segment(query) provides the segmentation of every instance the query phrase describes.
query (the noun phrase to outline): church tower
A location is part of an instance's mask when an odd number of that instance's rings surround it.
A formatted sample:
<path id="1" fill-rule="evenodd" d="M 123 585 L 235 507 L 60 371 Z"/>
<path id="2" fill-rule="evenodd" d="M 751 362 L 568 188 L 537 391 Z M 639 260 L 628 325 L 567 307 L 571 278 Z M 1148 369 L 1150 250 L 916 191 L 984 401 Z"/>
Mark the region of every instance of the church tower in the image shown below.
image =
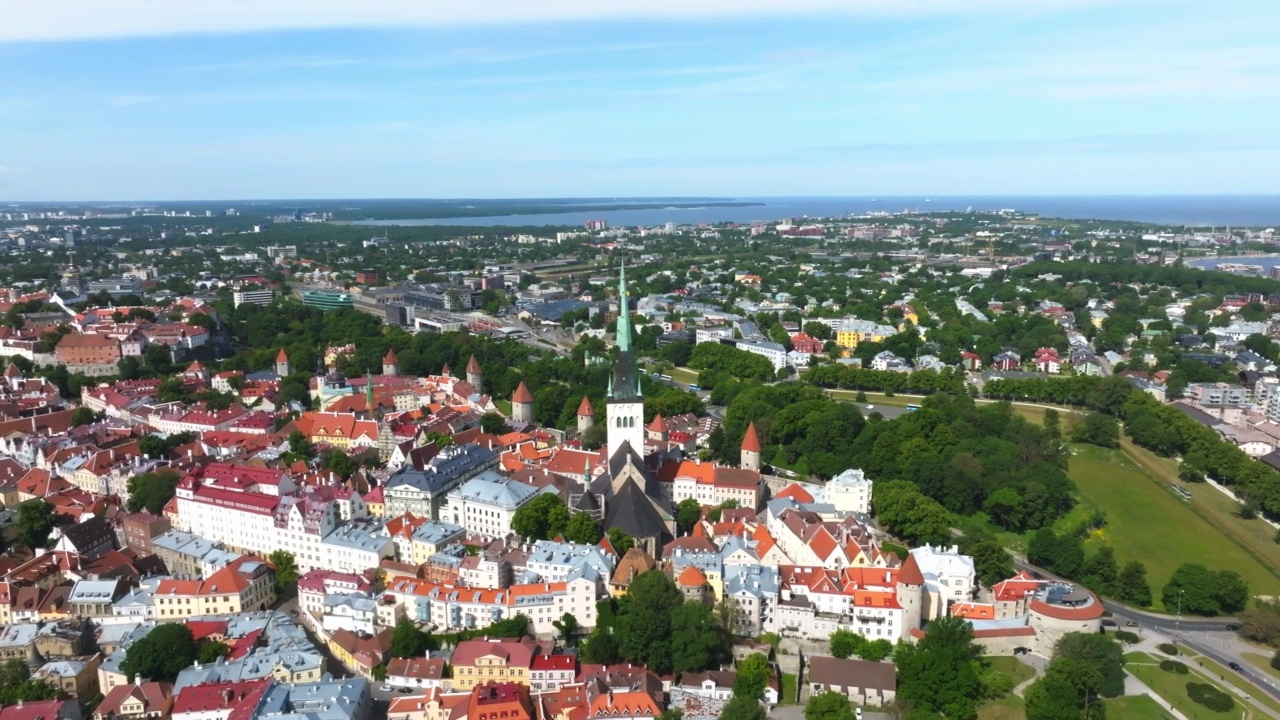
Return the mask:
<path id="1" fill-rule="evenodd" d="M 281 348 L 275 360 L 275 370 L 277 375 L 282 379 L 288 376 L 291 370 L 289 358 L 284 348 Z"/>
<path id="2" fill-rule="evenodd" d="M 383 360 L 383 368 L 382 372 L 384 376 L 398 376 L 400 373 L 400 366 L 399 361 L 394 349 L 389 349 Z"/>
<path id="3" fill-rule="evenodd" d="M 626 287 L 624 262 L 620 270 L 619 293 L 619 313 L 617 323 L 616 342 L 618 354 L 609 383 L 607 399 L 607 450 L 609 459 L 624 445 L 628 445 L 639 456 L 643 456 L 645 431 L 643 401 L 632 350 L 631 323 L 629 311 L 629 300 Z"/>

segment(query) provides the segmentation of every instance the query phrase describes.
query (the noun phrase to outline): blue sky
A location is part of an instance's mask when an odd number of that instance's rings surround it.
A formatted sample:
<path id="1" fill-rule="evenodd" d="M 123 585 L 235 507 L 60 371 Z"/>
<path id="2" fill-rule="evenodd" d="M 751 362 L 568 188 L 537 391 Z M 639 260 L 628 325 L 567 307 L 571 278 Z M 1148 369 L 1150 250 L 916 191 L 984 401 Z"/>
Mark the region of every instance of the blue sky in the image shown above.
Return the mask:
<path id="1" fill-rule="evenodd" d="M 131 0 L 0 0 L 0 88 L 0 199 L 33 200 L 354 197 L 517 197 L 675 195 L 759 196 L 769 195 L 1274 193 L 1280 190 L 1280 39 L 1280 10 L 1274 1 L 1074 0 L 544 0 L 540 3 L 482 0 L 462 4 L 403 0 L 183 0 L 178 4 Z"/>

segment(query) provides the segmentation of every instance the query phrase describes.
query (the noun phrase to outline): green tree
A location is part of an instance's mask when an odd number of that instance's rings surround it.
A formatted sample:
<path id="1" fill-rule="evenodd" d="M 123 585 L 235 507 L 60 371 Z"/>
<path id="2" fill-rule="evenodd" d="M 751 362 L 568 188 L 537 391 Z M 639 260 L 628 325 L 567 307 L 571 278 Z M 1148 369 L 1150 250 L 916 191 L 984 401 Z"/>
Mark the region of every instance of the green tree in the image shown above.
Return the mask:
<path id="1" fill-rule="evenodd" d="M 835 657 L 843 659 L 857 655 L 865 642 L 864 638 L 860 635 L 848 630 L 840 629 L 833 632 L 829 638 L 829 647 L 831 654 Z"/>
<path id="2" fill-rule="evenodd" d="M 757 700 L 741 697 L 735 695 L 726 705 L 719 716 L 721 720 L 767 720 L 767 715 L 764 708 Z"/>
<path id="3" fill-rule="evenodd" d="M 495 435 L 500 435 L 506 433 L 506 419 L 498 413 L 486 413 L 480 417 L 480 427 L 484 433 Z"/>
<path id="4" fill-rule="evenodd" d="M 1067 633 L 1055 645 L 1053 657 L 1055 663 L 1063 659 L 1075 660 L 1082 664 L 1096 669 L 1100 675 L 1100 680 L 1096 688 L 1096 692 L 1106 697 L 1117 697 L 1124 694 L 1123 647 L 1110 636 L 1093 633 Z"/>
<path id="5" fill-rule="evenodd" d="M 334 474 L 343 480 L 349 479 L 359 468 L 359 463 L 342 450 L 335 448 L 329 448 L 321 455 L 319 463 L 321 468 Z"/>
<path id="6" fill-rule="evenodd" d="M 71 416 L 70 422 L 73 427 L 78 427 L 96 422 L 99 420 L 99 415 L 89 408 L 85 407 L 79 407 L 74 410 Z"/>
<path id="7" fill-rule="evenodd" d="M 945 617 L 931 623 L 928 634 L 917 643 L 901 645 L 894 655 L 899 677 L 898 696 L 919 709 L 928 710 L 956 720 L 971 720 L 976 717 L 976 706 L 982 695 L 982 688 L 977 665 L 982 653 L 981 647 L 973 642 L 972 626 L 961 618 Z"/>
<path id="8" fill-rule="evenodd" d="M 607 532 L 607 538 L 619 557 L 625 555 L 634 545 L 634 539 L 625 532 L 620 529 L 616 528 L 610 528 Z"/>
<path id="9" fill-rule="evenodd" d="M 438 644 L 434 636 L 420 629 L 411 621 L 407 618 L 402 618 L 396 625 L 393 631 L 388 652 L 391 657 L 406 659 L 424 657 L 430 651 L 438 648 Z"/>
<path id="10" fill-rule="evenodd" d="M 56 687 L 42 680 L 32 680 L 30 674 L 30 669 L 24 660 L 12 659 L 0 666 L 0 707 L 20 702 L 30 702 L 55 699 L 59 697 L 61 693 Z"/>
<path id="11" fill-rule="evenodd" d="M 696 672 L 719 666 L 730 660 L 730 637 L 709 606 L 699 602 L 686 602 L 674 609 L 671 618 L 671 636 L 672 670 L 676 672 Z"/>
<path id="12" fill-rule="evenodd" d="M 803 714 L 805 720 L 853 720 L 854 716 L 848 698 L 840 693 L 828 691 L 811 697 L 804 707 Z"/>
<path id="13" fill-rule="evenodd" d="M 220 642 L 215 641 L 203 643 L 200 647 L 197 658 L 197 661 L 203 664 L 216 662 L 218 658 L 226 657 L 230 654 L 231 649 L 227 644 Z"/>
<path id="14" fill-rule="evenodd" d="M 1131 561 L 1124 566 L 1119 575 L 1117 582 L 1117 598 L 1124 602 L 1140 607 L 1147 607 L 1151 605 L 1152 595 L 1150 587 L 1146 577 L 1146 569 L 1144 564 L 1138 561 Z"/>
<path id="15" fill-rule="evenodd" d="M 511 524 L 512 530 L 518 535 L 526 540 L 548 540 L 564 533 L 570 520 L 564 501 L 558 495 L 551 493 L 543 493 L 528 501 L 513 514 Z"/>
<path id="16" fill-rule="evenodd" d="M 164 469 L 156 472 L 137 475 L 128 480 L 129 497 L 126 507 L 130 512 L 138 512 L 144 509 L 154 515 L 159 515 L 175 494 L 177 485 L 181 480 L 181 475 L 173 470 Z"/>
<path id="17" fill-rule="evenodd" d="M 620 616 L 616 627 L 621 655 L 630 662 L 641 663 L 656 672 L 663 673 L 672 671 L 672 619 L 676 609 L 684 606 L 684 598 L 671 580 L 658 569 L 639 574 L 629 587 L 626 613 Z"/>
<path id="18" fill-rule="evenodd" d="M 18 542 L 31 549 L 43 548 L 48 544 L 52 530 L 63 523 L 68 519 L 57 514 L 51 505 L 41 499 L 37 498 L 18 504 L 16 527 Z"/>
<path id="19" fill-rule="evenodd" d="M 1072 440 L 1079 443 L 1085 443 L 1107 448 L 1114 448 L 1118 446 L 1119 434 L 1119 426 L 1113 417 L 1096 412 L 1086 416 L 1084 420 L 1075 427 L 1072 434 Z"/>
<path id="20" fill-rule="evenodd" d="M 678 503 L 676 510 L 676 522 L 678 532 L 683 535 L 691 532 L 693 528 L 700 519 L 702 513 L 700 504 L 694 498 L 687 498 Z"/>
<path id="21" fill-rule="evenodd" d="M 194 663 L 199 655 L 199 649 L 189 628 L 181 624 L 165 623 L 155 627 L 146 635 L 128 647 L 120 668 L 132 684 L 140 676 L 154 681 L 173 682 L 181 671 Z"/>
<path id="22" fill-rule="evenodd" d="M 1199 564 L 1186 563 L 1178 567 L 1162 591 L 1162 601 L 1167 609 L 1198 615 L 1216 615 L 1241 611 L 1248 602 L 1248 588 L 1240 574 L 1230 570 L 1212 571 Z"/>
<path id="23" fill-rule="evenodd" d="M 1046 674 L 1030 686 L 1025 693 L 1025 709 L 1027 720 L 1079 720 L 1086 705 L 1095 699 L 1098 685 L 1103 681 L 1099 671 L 1085 663 L 1069 658 L 1055 659 L 1046 670 Z M 1099 704 L 1094 707 L 1104 707 Z"/>
<path id="24" fill-rule="evenodd" d="M 997 542 L 993 540 L 986 540 L 976 544 L 968 552 L 973 557 L 977 578 L 981 585 L 989 589 L 996 584 L 1013 576 L 1015 572 L 1011 555 Z"/>
<path id="25" fill-rule="evenodd" d="M 858 653 L 859 657 L 870 662 L 878 662 L 890 657 L 894 650 L 894 644 L 885 638 L 866 641 L 860 649 Z"/>
<path id="26" fill-rule="evenodd" d="M 588 545 L 595 545 L 602 538 L 599 522 L 589 514 L 584 512 L 572 514 L 563 533 L 565 539 L 571 542 Z"/>
<path id="27" fill-rule="evenodd" d="M 301 459 L 310 458 L 314 452 L 311 444 L 307 437 L 301 431 L 295 430 L 288 435 L 289 453 L 294 456 Z"/>
<path id="28" fill-rule="evenodd" d="M 1103 545 L 1086 561 L 1082 582 L 1089 588 L 1098 593 L 1116 596 L 1119 571 L 1113 549 L 1107 545 Z"/>
<path id="29" fill-rule="evenodd" d="M 278 593 L 283 593 L 290 587 L 296 584 L 299 577 L 299 572 L 294 554 L 281 548 L 269 554 L 267 559 L 275 571 L 275 586 Z"/>
<path id="30" fill-rule="evenodd" d="M 579 626 L 576 616 L 567 612 L 562 615 L 561 619 L 553 622 L 553 625 L 560 634 L 561 642 L 564 646 L 571 647 L 577 644 L 577 634 Z"/>
<path id="31" fill-rule="evenodd" d="M 770 665 L 767 657 L 760 653 L 753 653 L 738 664 L 733 691 L 735 696 L 741 696 L 756 700 L 762 699 L 770 677 Z"/>

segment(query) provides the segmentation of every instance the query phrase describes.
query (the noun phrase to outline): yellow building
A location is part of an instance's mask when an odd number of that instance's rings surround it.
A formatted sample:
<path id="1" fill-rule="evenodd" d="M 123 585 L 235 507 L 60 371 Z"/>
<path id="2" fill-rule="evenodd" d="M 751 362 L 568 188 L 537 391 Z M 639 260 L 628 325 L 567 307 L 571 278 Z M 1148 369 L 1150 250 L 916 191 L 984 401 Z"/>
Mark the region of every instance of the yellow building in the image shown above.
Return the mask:
<path id="1" fill-rule="evenodd" d="M 551 654 L 555 648 L 552 641 L 542 642 L 527 638 L 519 640 L 500 640 L 474 639 L 459 643 L 452 657 L 454 690 L 469 691 L 477 685 L 489 682 L 501 683 L 505 682 L 529 685 L 530 671 L 534 658 L 544 654 Z"/>

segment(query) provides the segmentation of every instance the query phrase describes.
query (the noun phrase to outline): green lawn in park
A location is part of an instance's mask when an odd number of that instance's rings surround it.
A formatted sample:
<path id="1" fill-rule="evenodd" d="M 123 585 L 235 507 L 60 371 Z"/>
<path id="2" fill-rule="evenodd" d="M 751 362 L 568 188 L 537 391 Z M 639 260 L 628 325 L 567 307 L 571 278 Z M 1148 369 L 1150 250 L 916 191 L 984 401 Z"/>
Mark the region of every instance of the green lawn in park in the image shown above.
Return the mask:
<path id="1" fill-rule="evenodd" d="M 1082 502 L 1105 511 L 1107 518 L 1106 526 L 1090 538 L 1090 545 L 1106 543 L 1112 546 L 1121 565 L 1132 560 L 1142 561 L 1146 566 L 1156 605 L 1160 608 L 1160 591 L 1177 567 L 1184 563 L 1199 563 L 1211 568 L 1230 568 L 1240 573 L 1248 581 L 1251 591 L 1257 594 L 1280 594 L 1280 581 L 1255 559 L 1193 511 L 1185 501 L 1130 463 L 1121 453 L 1077 444 L 1069 461 L 1069 475 L 1076 484 Z"/>

